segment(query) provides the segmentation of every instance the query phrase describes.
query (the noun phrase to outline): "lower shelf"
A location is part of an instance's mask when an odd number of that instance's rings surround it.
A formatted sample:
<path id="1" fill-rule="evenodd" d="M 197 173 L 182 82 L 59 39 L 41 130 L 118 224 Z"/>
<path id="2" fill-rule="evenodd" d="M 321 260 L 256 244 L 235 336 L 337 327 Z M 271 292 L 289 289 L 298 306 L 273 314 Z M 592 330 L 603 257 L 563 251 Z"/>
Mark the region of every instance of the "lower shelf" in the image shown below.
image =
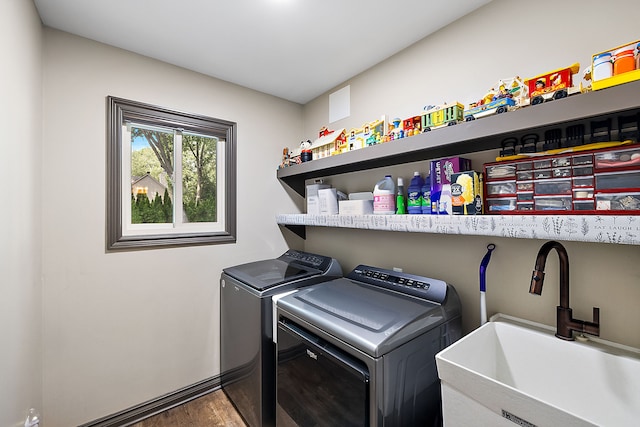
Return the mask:
<path id="1" fill-rule="evenodd" d="M 479 216 L 437 215 L 327 215 L 281 214 L 276 216 L 277 224 L 289 227 L 304 239 L 305 226 L 344 228 L 401 232 L 468 235 L 505 237 L 510 238 L 543 239 L 634 245 L 640 245 L 640 216 L 586 215 L 483 215 Z"/>

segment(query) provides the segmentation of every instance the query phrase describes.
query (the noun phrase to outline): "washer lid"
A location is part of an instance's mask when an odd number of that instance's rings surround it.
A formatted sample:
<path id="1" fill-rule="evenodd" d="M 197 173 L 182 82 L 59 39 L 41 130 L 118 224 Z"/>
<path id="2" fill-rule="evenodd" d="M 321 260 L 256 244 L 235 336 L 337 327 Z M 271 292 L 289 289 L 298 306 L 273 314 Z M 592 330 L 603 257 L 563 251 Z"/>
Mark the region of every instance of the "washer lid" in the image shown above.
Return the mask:
<path id="1" fill-rule="evenodd" d="M 276 303 L 285 313 L 289 313 L 368 354 L 373 357 L 379 357 L 417 336 L 439 325 L 445 321 L 446 312 L 441 305 L 346 278 L 341 278 L 303 288 L 294 294 L 283 297 Z"/>
<path id="2" fill-rule="evenodd" d="M 278 259 L 271 259 L 269 260 L 258 261 L 227 268 L 223 270 L 227 275 L 232 277 L 257 290 L 264 290 L 278 285 L 303 279 L 311 276 L 323 274 L 321 270 L 316 269 L 293 262 L 289 262 Z"/>

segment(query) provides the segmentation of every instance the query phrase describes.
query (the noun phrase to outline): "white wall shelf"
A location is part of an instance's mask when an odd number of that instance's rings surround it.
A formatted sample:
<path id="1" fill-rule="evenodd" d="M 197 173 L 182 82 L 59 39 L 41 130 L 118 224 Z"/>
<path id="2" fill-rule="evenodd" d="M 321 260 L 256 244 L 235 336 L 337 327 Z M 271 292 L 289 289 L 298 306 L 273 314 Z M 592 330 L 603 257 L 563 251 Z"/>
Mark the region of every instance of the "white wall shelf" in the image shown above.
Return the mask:
<path id="1" fill-rule="evenodd" d="M 586 215 L 486 215 L 472 216 L 450 215 L 319 215 L 297 214 L 279 214 L 276 218 L 278 224 L 286 227 L 304 237 L 305 226 L 343 228 L 400 232 L 466 235 L 491 236 L 499 237 L 572 241 L 635 245 L 640 245 L 640 216 Z"/>

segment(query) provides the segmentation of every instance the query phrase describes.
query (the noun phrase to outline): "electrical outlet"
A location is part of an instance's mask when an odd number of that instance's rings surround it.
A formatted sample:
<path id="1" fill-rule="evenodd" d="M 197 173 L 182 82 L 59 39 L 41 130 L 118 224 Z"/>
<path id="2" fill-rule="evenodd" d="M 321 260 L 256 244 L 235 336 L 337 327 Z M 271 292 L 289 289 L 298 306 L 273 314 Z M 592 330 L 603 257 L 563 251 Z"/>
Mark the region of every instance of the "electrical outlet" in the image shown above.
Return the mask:
<path id="1" fill-rule="evenodd" d="M 37 410 L 33 408 L 29 408 L 28 414 L 24 424 L 24 427 L 39 427 L 40 423 L 40 416 Z"/>

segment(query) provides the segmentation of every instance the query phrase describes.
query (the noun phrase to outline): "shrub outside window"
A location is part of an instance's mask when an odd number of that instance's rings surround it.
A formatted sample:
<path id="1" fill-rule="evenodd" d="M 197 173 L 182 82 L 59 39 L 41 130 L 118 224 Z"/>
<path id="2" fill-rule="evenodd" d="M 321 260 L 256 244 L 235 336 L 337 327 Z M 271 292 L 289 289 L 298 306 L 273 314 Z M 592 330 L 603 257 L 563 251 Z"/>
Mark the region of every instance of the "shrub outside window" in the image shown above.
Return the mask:
<path id="1" fill-rule="evenodd" d="M 235 242 L 236 224 L 235 138 L 236 124 L 228 121 L 170 110 L 155 106 L 108 96 L 107 176 L 107 251 L 111 250 Z"/>

